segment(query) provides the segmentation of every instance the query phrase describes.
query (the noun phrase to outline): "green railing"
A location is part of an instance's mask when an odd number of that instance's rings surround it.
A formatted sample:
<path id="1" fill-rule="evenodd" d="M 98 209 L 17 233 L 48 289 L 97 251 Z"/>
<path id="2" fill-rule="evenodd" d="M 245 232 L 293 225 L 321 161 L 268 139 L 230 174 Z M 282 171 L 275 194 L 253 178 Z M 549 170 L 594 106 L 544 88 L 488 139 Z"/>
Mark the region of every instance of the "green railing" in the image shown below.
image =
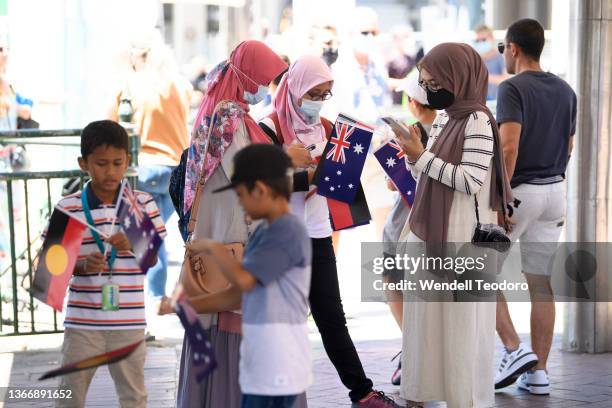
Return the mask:
<path id="1" fill-rule="evenodd" d="M 14 171 L 0 172 L 0 235 L 0 250 L 5 251 L 4 261 L 0 258 L 0 336 L 62 332 L 57 313 L 51 308 L 33 297 L 29 290 L 34 279 L 36 257 L 42 245 L 40 233 L 60 196 L 65 181 L 71 178 L 78 178 L 81 188 L 87 176 L 79 169 L 54 171 Z M 11 145 L 33 146 L 40 145 L 75 147 L 79 146 L 81 129 L 65 129 L 63 130 L 38 130 L 6 131 L 0 132 L 0 147 Z M 133 186 L 136 180 L 136 171 L 139 146 L 139 138 L 128 128 L 130 136 L 130 150 L 132 161 L 128 176 Z M 76 155 L 67 166 L 76 167 Z M 51 162 L 60 158 L 51 157 L 43 157 Z M 14 215 L 22 213 L 18 218 Z"/>

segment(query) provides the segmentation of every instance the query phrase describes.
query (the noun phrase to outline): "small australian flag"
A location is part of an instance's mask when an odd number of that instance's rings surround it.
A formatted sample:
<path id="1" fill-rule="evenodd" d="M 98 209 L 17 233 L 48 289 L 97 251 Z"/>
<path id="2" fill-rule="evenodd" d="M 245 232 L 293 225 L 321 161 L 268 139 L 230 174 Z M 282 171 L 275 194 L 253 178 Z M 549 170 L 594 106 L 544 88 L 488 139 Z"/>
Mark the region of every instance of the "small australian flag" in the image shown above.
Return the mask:
<path id="1" fill-rule="evenodd" d="M 373 135 L 373 129 L 359 123 L 344 115 L 340 115 L 334 125 L 333 131 L 323 153 L 317 174 L 318 179 L 316 183 L 319 195 L 350 204 L 354 201 L 360 183 L 360 179 L 366 157 Z"/>
<path id="2" fill-rule="evenodd" d="M 191 364 L 194 369 L 196 381 L 200 382 L 210 374 L 217 366 L 217 364 L 211 342 L 205 331 L 199 321 L 197 314 L 183 293 L 176 301 L 175 310 L 185 330 L 185 334 L 190 346 L 192 358 Z"/>
<path id="3" fill-rule="evenodd" d="M 138 201 L 136 196 L 128 184 L 124 181 L 117 210 L 117 219 L 128 239 L 131 245 L 138 264 L 141 270 L 146 273 L 149 267 L 155 264 L 158 250 L 162 243 L 162 239 L 157 232 L 156 228 L 149 216 Z"/>
<path id="4" fill-rule="evenodd" d="M 391 140 L 374 152 L 374 155 L 383 168 L 386 173 L 393 182 L 407 205 L 411 207 L 414 201 L 417 185 L 416 181 L 412 176 L 406 165 L 406 155 L 395 140 Z"/>

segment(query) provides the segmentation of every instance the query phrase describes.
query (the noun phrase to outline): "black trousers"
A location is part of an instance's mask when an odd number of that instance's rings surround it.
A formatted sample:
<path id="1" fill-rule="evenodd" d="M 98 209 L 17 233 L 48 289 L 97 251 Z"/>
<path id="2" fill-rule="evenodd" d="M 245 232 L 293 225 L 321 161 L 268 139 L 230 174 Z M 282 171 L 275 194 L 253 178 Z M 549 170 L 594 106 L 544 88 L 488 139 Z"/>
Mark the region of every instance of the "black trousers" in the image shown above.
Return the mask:
<path id="1" fill-rule="evenodd" d="M 371 380 L 366 377 L 363 367 L 349 333 L 340 295 L 336 261 L 332 243 L 332 237 L 318 239 L 311 239 L 313 252 L 311 285 L 309 298 L 312 315 L 321 335 L 324 348 L 329 358 L 336 369 L 343 384 L 350 390 L 349 397 L 354 402 L 363 398 L 372 390 L 373 384 Z"/>

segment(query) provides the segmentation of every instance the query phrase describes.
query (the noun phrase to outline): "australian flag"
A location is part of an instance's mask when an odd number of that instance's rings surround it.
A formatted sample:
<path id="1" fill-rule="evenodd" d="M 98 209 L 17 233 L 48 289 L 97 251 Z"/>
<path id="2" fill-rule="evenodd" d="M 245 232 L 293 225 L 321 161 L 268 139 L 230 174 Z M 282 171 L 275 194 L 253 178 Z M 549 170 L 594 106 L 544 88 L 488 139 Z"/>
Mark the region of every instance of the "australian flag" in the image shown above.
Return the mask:
<path id="1" fill-rule="evenodd" d="M 128 239 L 131 245 L 138 264 L 143 272 L 146 272 L 150 266 L 154 265 L 157 259 L 157 252 L 162 243 L 162 239 L 157 232 L 155 225 L 139 203 L 136 196 L 130 187 L 128 183 L 124 182 L 119 198 L 119 202 L 117 208 L 117 219 Z"/>
<path id="2" fill-rule="evenodd" d="M 186 337 L 191 349 L 192 360 L 191 364 L 195 372 L 196 381 L 200 382 L 216 368 L 217 364 L 211 342 L 208 337 L 199 320 L 196 312 L 188 301 L 184 293 L 177 299 L 175 310 L 185 330 Z"/>
<path id="3" fill-rule="evenodd" d="M 367 153 L 373 136 L 373 129 L 355 121 L 344 115 L 340 115 L 334 125 L 333 131 L 323 153 L 317 172 L 317 186 L 318 194 L 330 198 L 347 203 L 352 203 L 356 196 Z"/>
<path id="4" fill-rule="evenodd" d="M 381 165 L 386 173 L 396 186 L 404 201 L 410 208 L 414 201 L 417 184 L 415 179 L 412 176 L 406 165 L 406 157 L 404 152 L 395 140 L 391 140 L 374 152 L 374 155 Z"/>

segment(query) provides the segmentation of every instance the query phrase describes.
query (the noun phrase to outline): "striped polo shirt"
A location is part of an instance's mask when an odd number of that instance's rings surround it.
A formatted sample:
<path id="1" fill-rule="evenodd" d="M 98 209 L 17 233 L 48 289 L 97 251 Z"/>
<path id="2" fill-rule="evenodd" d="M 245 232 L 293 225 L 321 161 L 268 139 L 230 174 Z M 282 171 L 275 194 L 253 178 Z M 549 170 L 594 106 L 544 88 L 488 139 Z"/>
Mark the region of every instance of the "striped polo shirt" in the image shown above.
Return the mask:
<path id="1" fill-rule="evenodd" d="M 68 328 L 77 328 L 93 330 L 115 330 L 144 328 L 146 324 L 145 316 L 144 287 L 145 274 L 140 269 L 134 256 L 128 251 L 118 251 L 111 274 L 107 265 L 102 273 L 93 273 L 86 275 L 73 276 L 70 282 L 64 326 Z M 92 190 L 88 189 L 88 203 L 96 228 L 102 232 L 110 235 L 115 216 L 115 204 L 103 204 L 95 195 Z M 162 239 L 166 236 L 166 230 L 158 209 L 152 197 L 144 192 L 134 191 L 138 201 L 151 219 Z M 102 295 L 102 286 L 110 281 L 120 286 L 119 311 L 101 311 Z M 85 222 L 81 199 L 81 191 L 61 199 L 58 205 Z M 91 232 L 88 228 L 85 232 L 77 261 L 84 261 L 89 254 L 100 251 Z M 114 232 L 118 231 L 118 223 L 115 223 Z M 47 232 L 45 227 L 43 238 Z"/>

